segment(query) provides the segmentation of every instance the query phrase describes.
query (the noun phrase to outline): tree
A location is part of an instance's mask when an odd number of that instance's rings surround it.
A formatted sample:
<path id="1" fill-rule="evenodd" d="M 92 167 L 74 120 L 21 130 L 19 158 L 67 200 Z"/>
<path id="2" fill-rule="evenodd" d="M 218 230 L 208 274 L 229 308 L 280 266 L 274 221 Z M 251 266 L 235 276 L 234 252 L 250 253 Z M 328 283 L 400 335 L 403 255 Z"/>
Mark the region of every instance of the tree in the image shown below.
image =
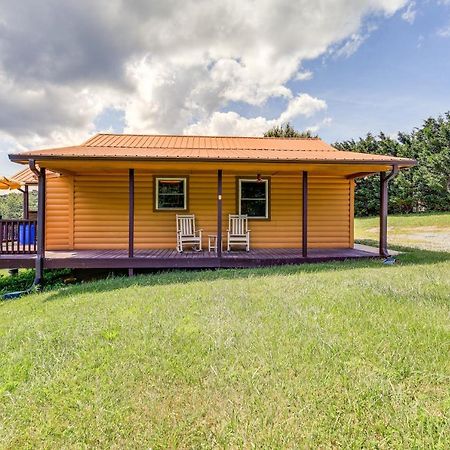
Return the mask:
<path id="1" fill-rule="evenodd" d="M 273 137 L 294 138 L 316 138 L 318 135 L 314 135 L 308 130 L 300 132 L 294 129 L 291 124 L 289 122 L 280 125 L 276 125 L 264 133 L 264 137 Z"/>
<path id="2" fill-rule="evenodd" d="M 4 219 L 19 219 L 23 218 L 23 194 L 19 192 L 13 192 L 15 191 L 0 195 L 0 217 Z M 30 210 L 37 211 L 37 191 L 32 190 L 29 194 Z"/>
<path id="3" fill-rule="evenodd" d="M 402 171 L 390 182 L 389 191 L 389 212 L 394 213 L 405 213 L 429 211 L 450 211 L 450 111 L 441 116 L 426 119 L 421 128 L 416 128 L 410 133 L 399 133 L 397 140 L 380 133 L 377 137 L 369 133 L 363 138 L 334 143 L 335 147 L 342 150 L 378 154 L 388 154 L 393 156 L 417 159 L 417 167 Z M 355 202 L 355 214 L 361 216 L 378 214 L 379 202 L 379 176 L 370 176 L 364 179 L 356 179 Z"/>

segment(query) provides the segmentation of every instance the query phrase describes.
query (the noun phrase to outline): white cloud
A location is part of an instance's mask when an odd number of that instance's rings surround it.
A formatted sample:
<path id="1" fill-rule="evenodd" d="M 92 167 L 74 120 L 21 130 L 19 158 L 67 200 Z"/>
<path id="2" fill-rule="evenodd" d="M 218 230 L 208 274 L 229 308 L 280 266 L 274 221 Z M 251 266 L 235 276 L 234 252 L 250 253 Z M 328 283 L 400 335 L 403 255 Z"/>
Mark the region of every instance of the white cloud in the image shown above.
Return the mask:
<path id="1" fill-rule="evenodd" d="M 183 131 L 187 134 L 214 135 L 229 135 L 252 136 L 260 136 L 278 122 L 274 120 L 269 120 L 261 116 L 253 118 L 246 118 L 233 111 L 227 112 L 215 112 L 206 119 L 186 127 Z"/>
<path id="2" fill-rule="evenodd" d="M 335 57 L 343 57 L 347 58 L 354 54 L 369 36 L 368 34 L 363 35 L 359 33 L 354 33 L 343 45 L 334 52 Z"/>
<path id="3" fill-rule="evenodd" d="M 419 35 L 417 39 L 417 43 L 416 46 L 418 49 L 422 48 L 423 44 L 425 40 L 425 37 L 423 35 Z"/>
<path id="4" fill-rule="evenodd" d="M 263 117 L 247 119 L 234 112 L 222 113 L 223 108 L 232 109 L 234 102 L 260 107 L 270 99 L 277 98 L 287 101 L 288 105 L 282 116 L 287 119 L 300 115 L 309 117 L 322 110 L 325 102 L 305 94 L 297 97 L 286 85 L 292 79 L 309 79 L 313 73 L 299 71 L 303 61 L 321 56 L 338 43 L 345 41 L 339 52 L 343 57 L 352 54 L 367 37 L 361 28 L 364 18 L 372 14 L 392 15 L 406 5 L 406 0 L 323 0 L 318 8 L 308 0 L 261 0 L 256 4 L 251 0 L 182 0 L 163 1 L 133 0 L 68 0 L 56 3 L 51 0 L 3 0 L 0 16 L 0 137 L 11 137 L 22 145 L 58 145 L 78 142 L 93 130 L 94 118 L 103 110 L 110 107 L 123 110 L 127 131 L 158 132 L 179 132 L 206 128 L 217 129 L 235 126 L 233 133 L 265 131 L 268 120 Z"/>
<path id="5" fill-rule="evenodd" d="M 295 98 L 290 101 L 286 110 L 280 115 L 279 120 L 282 122 L 286 122 L 290 121 L 296 117 L 302 115 L 306 117 L 310 117 L 316 113 L 322 110 L 326 109 L 327 106 L 325 101 L 311 96 L 307 94 L 300 94 Z"/>
<path id="6" fill-rule="evenodd" d="M 314 125 L 310 126 L 307 127 L 306 130 L 312 132 L 312 133 L 316 133 L 321 129 L 324 127 L 329 126 L 332 122 L 332 118 L 330 117 L 325 117 L 323 120 L 318 123 Z"/>
<path id="7" fill-rule="evenodd" d="M 416 4 L 414 0 L 408 3 L 408 4 L 405 11 L 401 14 L 402 19 L 410 24 L 413 24 L 415 20 L 417 12 L 416 8 Z"/>
<path id="8" fill-rule="evenodd" d="M 361 28 L 359 32 L 351 34 L 351 35 L 336 46 L 330 48 L 328 53 L 335 58 L 341 58 L 339 57 L 347 58 L 354 54 L 361 46 L 370 36 L 378 27 L 374 23 L 370 23 L 365 26 Z"/>
<path id="9" fill-rule="evenodd" d="M 446 26 L 448 27 L 444 27 L 437 30 L 437 35 L 443 38 L 447 38 L 450 37 L 450 25 Z"/>
<path id="10" fill-rule="evenodd" d="M 303 70 L 305 71 L 300 71 L 296 73 L 295 79 L 299 81 L 304 81 L 311 80 L 313 77 L 313 72 L 308 70 Z"/>
<path id="11" fill-rule="evenodd" d="M 299 116 L 310 117 L 316 113 L 327 108 L 326 102 L 320 99 L 312 97 L 307 94 L 301 94 L 289 101 L 286 109 L 275 119 L 267 119 L 261 116 L 253 118 L 249 118 L 243 117 L 235 112 L 215 112 L 205 120 L 198 122 L 187 127 L 183 130 L 186 134 L 221 135 L 231 135 L 231 134 L 256 136 L 261 135 L 271 127 L 291 121 Z M 323 124 L 328 123 L 329 118 L 325 118 Z M 319 125 L 315 128 L 319 129 Z"/>

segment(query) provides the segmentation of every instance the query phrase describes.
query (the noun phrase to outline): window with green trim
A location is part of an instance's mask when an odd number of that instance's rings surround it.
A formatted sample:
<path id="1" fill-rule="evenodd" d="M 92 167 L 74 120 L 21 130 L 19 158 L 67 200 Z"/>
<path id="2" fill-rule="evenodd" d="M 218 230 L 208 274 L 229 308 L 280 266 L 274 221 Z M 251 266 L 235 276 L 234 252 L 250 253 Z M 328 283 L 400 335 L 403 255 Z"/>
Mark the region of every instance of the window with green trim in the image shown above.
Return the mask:
<path id="1" fill-rule="evenodd" d="M 269 180 L 267 179 L 256 180 L 252 179 L 239 179 L 239 214 L 246 214 L 250 218 L 257 218 L 264 219 L 269 218 Z"/>
<path id="2" fill-rule="evenodd" d="M 187 210 L 187 178 L 162 177 L 160 178 L 155 178 L 155 203 L 156 201 L 155 210 Z"/>

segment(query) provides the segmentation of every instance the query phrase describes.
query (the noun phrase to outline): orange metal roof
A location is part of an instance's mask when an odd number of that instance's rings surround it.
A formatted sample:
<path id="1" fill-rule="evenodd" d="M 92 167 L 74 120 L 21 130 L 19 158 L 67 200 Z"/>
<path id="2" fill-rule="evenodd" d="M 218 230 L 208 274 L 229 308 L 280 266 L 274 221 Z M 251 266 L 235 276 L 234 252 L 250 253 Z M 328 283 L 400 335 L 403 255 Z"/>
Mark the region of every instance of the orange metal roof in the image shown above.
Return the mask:
<path id="1" fill-rule="evenodd" d="M 14 173 L 13 178 L 22 184 L 37 184 L 37 178 L 35 174 L 27 167 L 27 168 L 23 169 L 15 174 Z"/>
<path id="2" fill-rule="evenodd" d="M 379 155 L 342 151 L 336 149 L 318 138 L 274 138 L 252 137 L 210 136 L 125 135 L 111 134 L 97 134 L 81 145 L 68 147 L 30 151 L 10 155 L 10 159 L 14 161 L 53 159 L 141 159 L 174 160 L 214 160 L 237 161 L 254 160 L 270 162 L 275 161 L 299 162 L 397 164 L 404 167 L 414 165 L 415 161 L 410 159 Z"/>
<path id="3" fill-rule="evenodd" d="M 18 182 L 22 185 L 37 185 L 38 183 L 38 179 L 36 175 L 27 167 L 27 168 L 21 170 L 12 176 L 13 179 Z M 54 177 L 59 175 L 55 173 L 48 170 L 46 170 L 47 177 Z"/>

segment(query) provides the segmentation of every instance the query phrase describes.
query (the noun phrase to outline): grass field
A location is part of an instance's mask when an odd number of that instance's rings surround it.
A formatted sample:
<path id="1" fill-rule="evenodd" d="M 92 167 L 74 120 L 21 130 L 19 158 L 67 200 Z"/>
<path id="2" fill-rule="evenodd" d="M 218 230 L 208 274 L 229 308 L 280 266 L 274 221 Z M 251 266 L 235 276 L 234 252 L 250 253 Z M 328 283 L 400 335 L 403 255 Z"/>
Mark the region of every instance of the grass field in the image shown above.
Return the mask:
<path id="1" fill-rule="evenodd" d="M 168 273 L 124 279 L 117 278 L 45 292 L 0 304 L 0 447 L 5 448 L 92 448 L 209 448 L 213 447 L 306 448 L 449 448 L 450 436 L 450 253 L 414 249 L 400 255 L 397 265 L 387 266 L 380 261 L 358 261 L 264 269 Z"/>
<path id="2" fill-rule="evenodd" d="M 435 214 L 425 214 L 388 216 L 388 235 L 390 244 L 408 246 L 426 249 L 450 252 L 450 213 Z M 377 240 L 379 233 L 379 219 L 375 217 L 368 218 L 359 218 L 355 220 L 355 238 L 360 239 L 364 239 Z"/>

